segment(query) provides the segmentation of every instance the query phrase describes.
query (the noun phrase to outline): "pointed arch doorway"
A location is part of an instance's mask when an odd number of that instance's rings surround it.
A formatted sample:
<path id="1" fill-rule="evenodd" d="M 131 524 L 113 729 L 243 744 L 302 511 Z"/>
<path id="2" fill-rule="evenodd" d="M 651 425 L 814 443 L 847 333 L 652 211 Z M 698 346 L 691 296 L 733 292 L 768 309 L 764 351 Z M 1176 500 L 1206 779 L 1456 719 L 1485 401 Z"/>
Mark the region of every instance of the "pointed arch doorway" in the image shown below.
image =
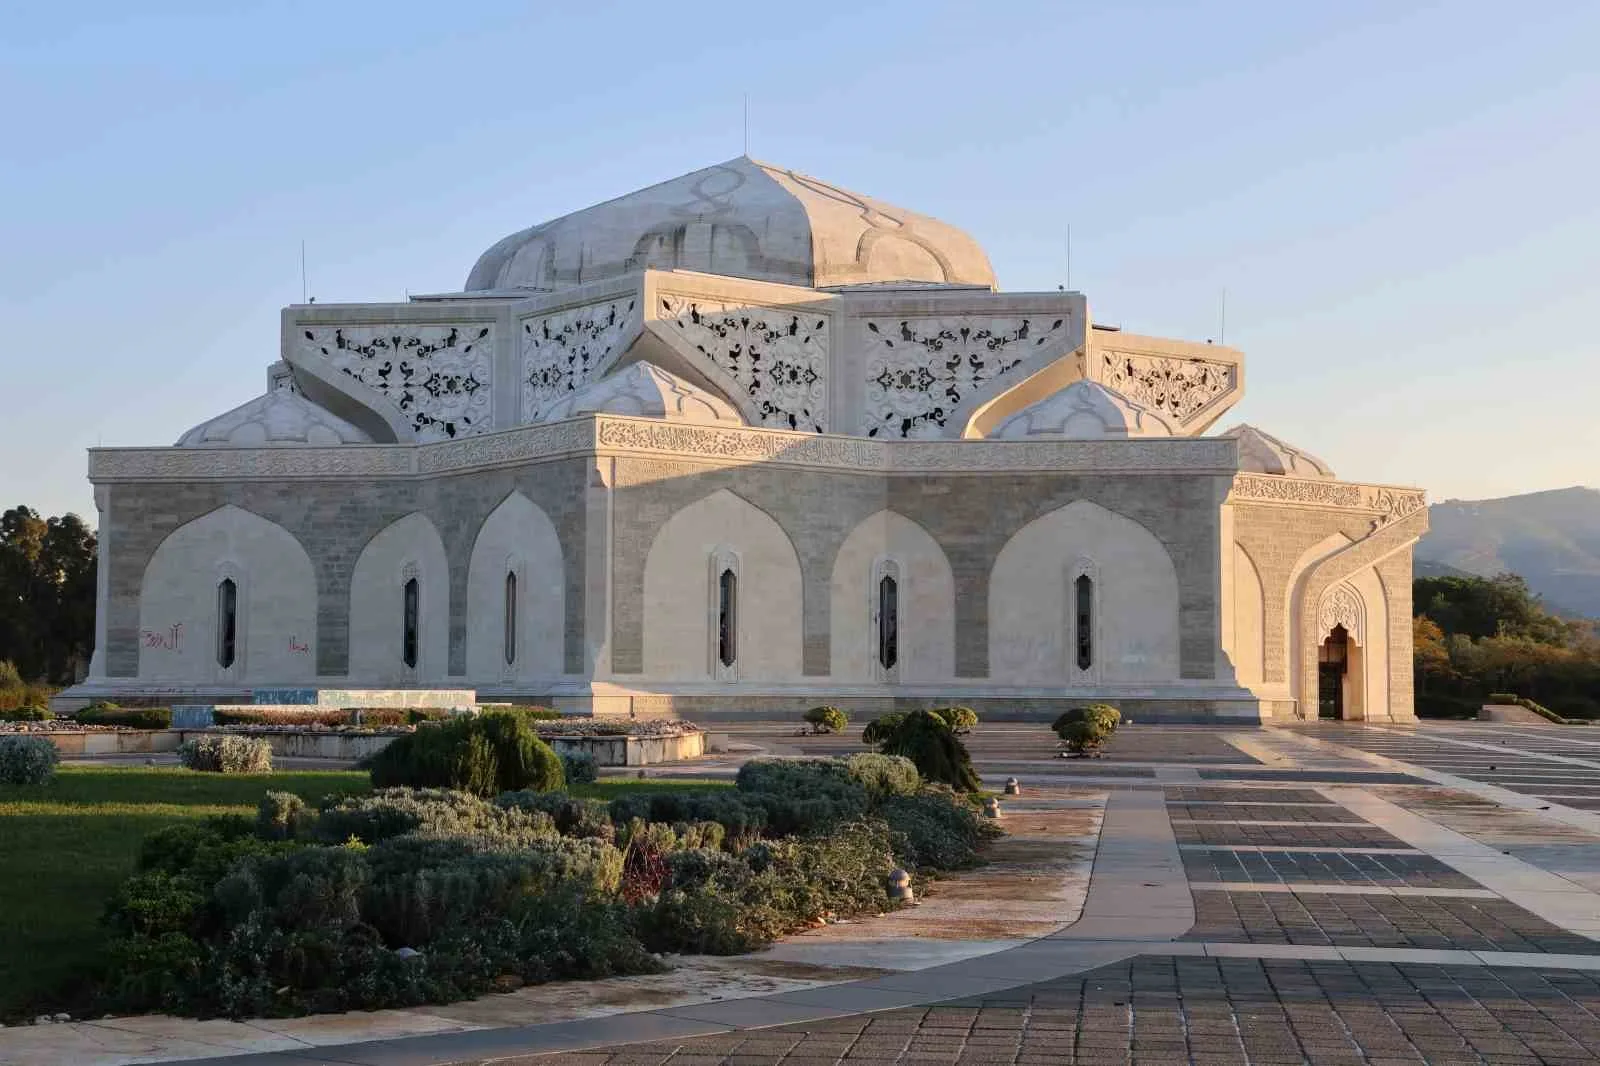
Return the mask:
<path id="1" fill-rule="evenodd" d="M 1329 631 L 1318 649 L 1318 718 L 1322 720 L 1346 720 L 1362 718 L 1362 680 L 1360 647 L 1343 624 L 1337 624 Z"/>

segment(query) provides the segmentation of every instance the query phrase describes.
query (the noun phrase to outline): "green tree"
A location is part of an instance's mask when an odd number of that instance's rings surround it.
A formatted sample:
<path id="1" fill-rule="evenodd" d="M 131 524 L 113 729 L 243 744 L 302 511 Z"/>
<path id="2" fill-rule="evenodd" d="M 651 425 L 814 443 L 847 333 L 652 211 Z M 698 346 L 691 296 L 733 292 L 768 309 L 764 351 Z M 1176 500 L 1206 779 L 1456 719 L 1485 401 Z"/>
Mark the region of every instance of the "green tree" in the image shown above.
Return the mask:
<path id="1" fill-rule="evenodd" d="M 74 513 L 46 519 L 28 507 L 15 507 L 0 514 L 0 659 L 11 659 L 24 677 L 62 683 L 72 682 L 85 671 L 93 645 L 97 546 L 95 534 Z"/>

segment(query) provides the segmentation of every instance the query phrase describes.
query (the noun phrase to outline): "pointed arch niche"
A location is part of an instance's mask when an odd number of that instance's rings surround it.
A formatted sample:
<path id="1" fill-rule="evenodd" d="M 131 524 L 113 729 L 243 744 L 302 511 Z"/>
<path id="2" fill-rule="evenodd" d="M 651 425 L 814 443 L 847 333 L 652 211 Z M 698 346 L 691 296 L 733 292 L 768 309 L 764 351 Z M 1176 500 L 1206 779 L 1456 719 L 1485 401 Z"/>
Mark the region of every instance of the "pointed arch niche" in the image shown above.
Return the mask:
<path id="1" fill-rule="evenodd" d="M 648 552 L 644 566 L 643 669 L 649 678 L 672 680 L 797 681 L 801 674 L 801 580 L 798 556 L 788 536 L 771 516 L 728 490 L 720 490 L 679 510 L 661 527 Z M 719 584 L 728 560 L 735 560 L 735 663 L 722 666 L 717 628 Z"/>
<path id="2" fill-rule="evenodd" d="M 1035 520 L 1017 532 L 998 553 L 988 586 L 990 679 L 1009 684 L 1058 684 L 1176 680 L 1179 674 L 1178 585 L 1174 564 L 1162 543 L 1140 523 L 1080 499 Z M 1075 581 L 1080 575 L 1092 577 L 1091 623 L 1092 627 L 1091 666 L 1086 672 L 1077 666 Z"/>
<path id="3" fill-rule="evenodd" d="M 483 521 L 470 556 L 467 589 L 467 666 L 469 679 L 479 684 L 497 680 L 530 681 L 560 677 L 564 661 L 565 576 L 562 546 L 555 525 L 544 511 L 519 492 L 513 492 Z"/>
<path id="4" fill-rule="evenodd" d="M 950 564 L 939 544 L 921 525 L 895 512 L 884 509 L 866 518 L 846 537 L 835 559 L 830 582 L 831 674 L 835 680 L 856 682 L 883 681 L 913 682 L 950 680 L 954 674 L 954 583 Z M 894 582 L 895 665 L 887 668 L 880 659 L 880 641 L 884 600 L 882 582 L 887 577 Z"/>
<path id="5" fill-rule="evenodd" d="M 423 514 L 412 512 L 380 530 L 363 548 L 352 571 L 350 597 L 349 677 L 358 684 L 385 685 L 435 682 L 446 677 L 448 650 L 448 562 L 441 538 L 433 523 Z M 407 631 L 413 609 L 406 588 L 415 580 L 415 666 L 407 664 Z"/>
<path id="6" fill-rule="evenodd" d="M 296 538 L 280 525 L 236 506 L 226 505 L 175 529 L 157 548 L 146 567 L 140 587 L 140 680 L 233 684 L 258 683 L 265 685 L 308 681 L 314 678 L 317 599 L 315 574 L 310 558 Z M 224 666 L 224 626 L 230 604 L 233 624 L 232 659 Z M 233 582 L 231 596 L 222 592 L 227 581 Z"/>

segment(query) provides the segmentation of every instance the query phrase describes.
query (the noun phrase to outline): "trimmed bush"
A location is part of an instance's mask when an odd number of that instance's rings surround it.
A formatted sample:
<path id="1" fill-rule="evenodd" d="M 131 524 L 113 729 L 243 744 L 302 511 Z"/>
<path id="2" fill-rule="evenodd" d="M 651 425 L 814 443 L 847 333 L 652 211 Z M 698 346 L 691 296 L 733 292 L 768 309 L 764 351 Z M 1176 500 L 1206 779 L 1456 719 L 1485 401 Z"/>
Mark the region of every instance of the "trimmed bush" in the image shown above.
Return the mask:
<path id="1" fill-rule="evenodd" d="M 399 737 L 364 761 L 376 788 L 403 786 L 456 789 L 484 797 L 525 789 L 548 791 L 564 787 L 562 765 L 555 752 L 536 735 L 526 718 L 518 713 L 496 711 L 474 716 L 461 716 L 436 724 L 421 724 L 414 733 Z"/>
<path id="2" fill-rule="evenodd" d="M 863 731 L 862 738 L 863 743 L 876 746 L 883 743 L 900 725 L 904 720 L 906 716 L 905 712 L 892 712 L 870 721 Z"/>
<path id="3" fill-rule="evenodd" d="M 44 737 L 12 735 L 0 737 L 0 784 L 23 785 L 40 785 L 50 781 L 60 760 L 59 751 L 51 741 Z"/>
<path id="4" fill-rule="evenodd" d="M 962 792 L 977 791 L 982 785 L 965 747 L 943 719 L 926 711 L 916 711 L 906 714 L 879 744 L 880 754 L 904 756 L 912 761 L 923 778 L 931 782 L 942 783 Z"/>
<path id="5" fill-rule="evenodd" d="M 506 707 L 491 707 L 486 709 L 485 713 L 506 713 L 519 715 L 529 722 L 535 722 L 558 721 L 565 717 L 561 712 L 547 707 L 514 705 Z"/>
<path id="6" fill-rule="evenodd" d="M 592 838 L 610 842 L 614 839 L 615 833 L 608 804 L 602 800 L 572 798 L 562 791 L 542 793 L 527 791 L 503 793 L 494 801 L 497 806 L 543 813 L 551 817 L 558 832 L 565 836 Z"/>
<path id="7" fill-rule="evenodd" d="M 627 826 L 634 820 L 669 824 L 714 821 L 723 827 L 725 845 L 731 849 L 738 849 L 754 842 L 768 823 L 767 809 L 760 796 L 748 796 L 722 790 L 701 792 L 633 792 L 618 797 L 609 804 L 610 818 L 616 826 Z"/>
<path id="8" fill-rule="evenodd" d="M 266 773 L 272 771 L 272 752 L 270 742 L 261 738 L 232 735 L 207 735 L 185 741 L 178 749 L 177 754 L 183 765 L 191 770 L 224 773 Z"/>
<path id="9" fill-rule="evenodd" d="M 276 791 L 268 791 L 258 805 L 255 829 L 258 836 L 268 840 L 288 840 L 304 835 L 309 829 L 314 820 L 314 815 L 301 797 L 292 793 Z"/>
<path id="10" fill-rule="evenodd" d="M 842 709 L 832 706 L 818 706 L 807 710 L 803 716 L 804 721 L 812 727 L 812 731 L 818 734 L 843 732 L 848 723 L 848 717 Z"/>
<path id="11" fill-rule="evenodd" d="M 497 805 L 465 792 L 437 789 L 389 788 L 367 795 L 344 798 L 324 808 L 307 827 L 308 837 L 330 844 L 345 843 L 353 838 L 369 845 L 403 835 L 420 834 L 437 837 L 467 837 L 493 848 L 518 848 L 557 837 L 556 823 L 549 813 L 522 807 Z"/>
<path id="12" fill-rule="evenodd" d="M 1069 709 L 1056 719 L 1052 728 L 1073 753 L 1081 755 L 1096 752 L 1114 733 L 1121 719 L 1120 711 L 1108 704 L 1096 703 L 1081 707 Z"/>
<path id="13" fill-rule="evenodd" d="M 888 825 L 896 855 L 905 866 L 914 870 L 951 870 L 969 867 L 978 863 L 978 849 L 984 842 L 1000 835 L 998 827 L 979 818 L 972 806 L 946 786 L 930 786 L 914 795 L 894 796 L 884 801 L 877 812 Z"/>
<path id="14" fill-rule="evenodd" d="M 172 716 L 170 708 L 160 707 L 136 708 L 120 708 L 113 705 L 92 705 L 75 713 L 72 718 L 81 724 L 123 727 L 133 729 L 163 730 L 171 728 Z"/>
<path id="15" fill-rule="evenodd" d="M 307 707 L 290 710 L 283 709 L 259 710 L 247 709 L 213 710 L 213 720 L 217 726 L 247 726 L 251 725 L 298 726 L 306 727 L 315 726 L 331 727 L 348 725 L 352 722 L 350 712 L 337 709 Z"/>
<path id="16" fill-rule="evenodd" d="M 862 785 L 875 800 L 890 796 L 915 794 L 922 784 L 916 765 L 908 758 L 870 753 L 858 753 L 844 759 L 846 771 L 851 779 Z"/>
<path id="17" fill-rule="evenodd" d="M 930 713 L 941 719 L 955 733 L 959 735 L 969 733 L 979 723 L 979 716 L 973 709 L 963 706 L 951 706 L 931 709 Z"/>
<path id="18" fill-rule="evenodd" d="M 53 719 L 54 715 L 46 707 L 35 705 L 28 705 L 6 710 L 0 710 L 0 721 L 44 721 Z"/>
<path id="19" fill-rule="evenodd" d="M 566 784 L 592 784 L 598 780 L 598 765 L 593 754 L 579 752 L 577 753 L 562 753 L 559 756 Z"/>

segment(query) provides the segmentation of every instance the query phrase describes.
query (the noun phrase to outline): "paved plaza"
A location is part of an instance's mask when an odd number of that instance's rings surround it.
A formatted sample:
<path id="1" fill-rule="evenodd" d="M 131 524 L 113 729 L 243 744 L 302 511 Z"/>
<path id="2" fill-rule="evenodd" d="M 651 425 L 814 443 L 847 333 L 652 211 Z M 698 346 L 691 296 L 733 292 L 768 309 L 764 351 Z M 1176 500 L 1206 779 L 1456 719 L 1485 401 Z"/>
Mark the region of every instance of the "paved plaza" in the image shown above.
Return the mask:
<path id="1" fill-rule="evenodd" d="M 1005 942 L 986 954 L 773 994 L 730 997 L 588 1018 L 493 1025 L 473 1030 L 192 1060 L 258 1066 L 522 1063 L 544 1066 L 764 1066 L 1009 1064 L 1518 1064 L 1600 1063 L 1600 737 L 1576 728 L 1465 724 L 1412 727 L 1324 725 L 1245 730 L 1133 725 L 1120 732 L 1101 759 L 1064 760 L 1042 726 L 995 723 L 969 738 L 977 766 L 993 786 L 1014 775 L 1024 781 L 1023 810 L 1032 791 L 1104 810 L 1082 913 L 1045 937 Z M 852 737 L 802 737 L 786 726 L 737 732 L 733 744 L 786 755 L 857 750 Z M 693 771 L 731 773 L 736 757 Z"/>

